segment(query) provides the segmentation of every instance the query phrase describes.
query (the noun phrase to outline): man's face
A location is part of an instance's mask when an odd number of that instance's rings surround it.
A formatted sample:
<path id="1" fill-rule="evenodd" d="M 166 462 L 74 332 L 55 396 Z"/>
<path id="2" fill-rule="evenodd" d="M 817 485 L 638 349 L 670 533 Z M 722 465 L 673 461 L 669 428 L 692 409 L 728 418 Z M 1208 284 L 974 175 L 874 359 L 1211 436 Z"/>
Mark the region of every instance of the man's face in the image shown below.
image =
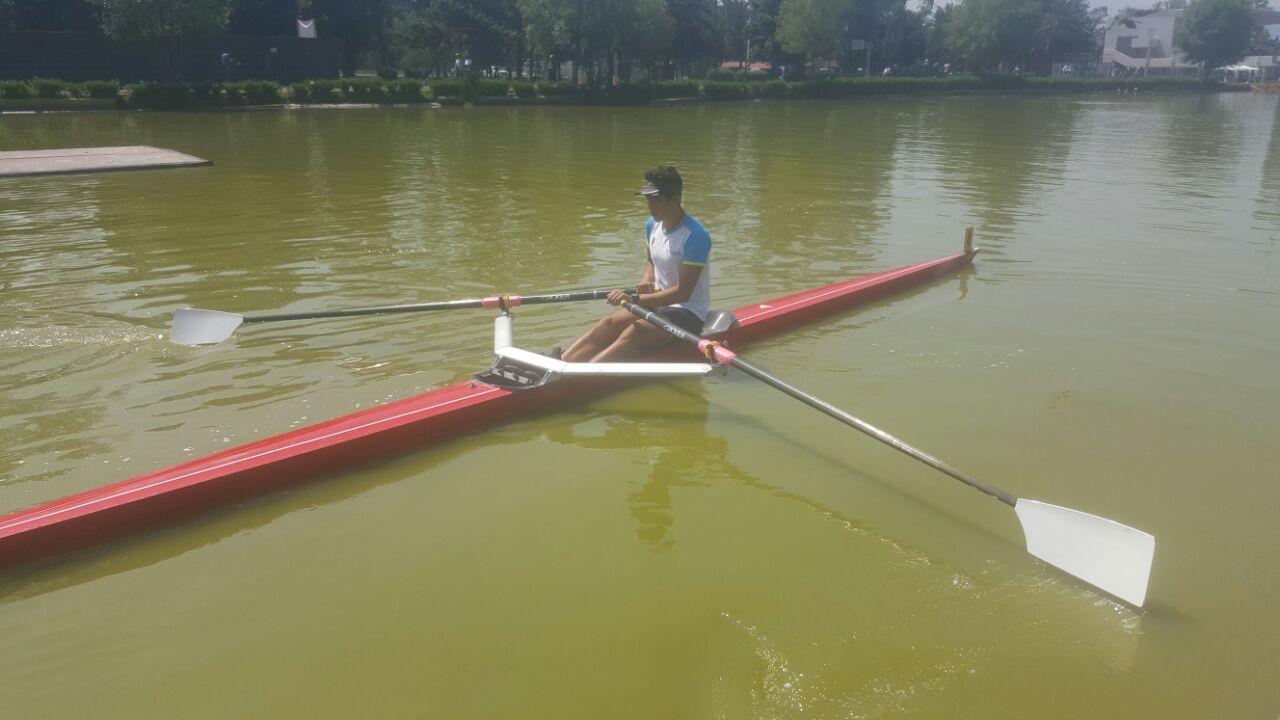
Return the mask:
<path id="1" fill-rule="evenodd" d="M 651 216 L 658 217 L 667 215 L 676 201 L 675 197 L 651 196 L 646 196 L 649 210 Z"/>

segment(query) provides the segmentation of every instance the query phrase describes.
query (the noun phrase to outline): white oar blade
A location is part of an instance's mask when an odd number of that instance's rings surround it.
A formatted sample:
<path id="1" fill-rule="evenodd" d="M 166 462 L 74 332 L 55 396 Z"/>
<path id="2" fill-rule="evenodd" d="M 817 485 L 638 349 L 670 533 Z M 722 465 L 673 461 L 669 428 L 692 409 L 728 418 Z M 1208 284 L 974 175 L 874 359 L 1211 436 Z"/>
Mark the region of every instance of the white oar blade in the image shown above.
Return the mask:
<path id="1" fill-rule="evenodd" d="M 172 342 L 187 345 L 203 345 L 219 343 L 229 338 L 244 320 L 242 315 L 218 311 L 189 308 L 177 310 L 172 323 L 169 338 Z"/>
<path id="2" fill-rule="evenodd" d="M 1155 540 L 1152 535 L 1111 520 L 1074 510 L 1032 500 L 1018 499 L 1014 508 L 1025 534 L 1028 553 L 1137 607 L 1144 604 L 1154 554 Z"/>

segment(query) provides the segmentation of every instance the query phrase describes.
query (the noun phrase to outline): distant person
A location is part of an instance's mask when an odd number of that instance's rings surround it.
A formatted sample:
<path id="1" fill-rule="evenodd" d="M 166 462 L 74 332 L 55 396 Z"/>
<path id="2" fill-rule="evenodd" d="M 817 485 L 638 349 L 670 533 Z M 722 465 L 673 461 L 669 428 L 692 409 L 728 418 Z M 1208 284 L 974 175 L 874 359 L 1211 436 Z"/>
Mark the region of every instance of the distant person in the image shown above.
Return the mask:
<path id="1" fill-rule="evenodd" d="M 224 75 L 224 79 L 228 81 L 231 79 L 231 70 L 233 63 L 233 58 L 229 51 L 223 51 L 220 57 L 220 63 L 222 67 Z"/>
<path id="2" fill-rule="evenodd" d="M 683 180 L 675 167 L 663 166 L 644 172 L 645 184 L 637 194 L 646 198 L 650 215 L 645 227 L 646 265 L 639 283 L 635 286 L 636 304 L 649 308 L 673 324 L 694 334 L 700 334 L 710 305 L 710 278 L 709 257 L 712 241 L 706 229 L 696 219 L 684 212 L 682 205 Z M 622 309 L 606 316 L 561 354 L 562 360 L 579 362 L 615 361 L 637 352 L 666 345 L 673 340 L 664 330 Z M 619 306 L 628 293 L 619 289 L 611 292 L 606 300 L 612 305 Z"/>

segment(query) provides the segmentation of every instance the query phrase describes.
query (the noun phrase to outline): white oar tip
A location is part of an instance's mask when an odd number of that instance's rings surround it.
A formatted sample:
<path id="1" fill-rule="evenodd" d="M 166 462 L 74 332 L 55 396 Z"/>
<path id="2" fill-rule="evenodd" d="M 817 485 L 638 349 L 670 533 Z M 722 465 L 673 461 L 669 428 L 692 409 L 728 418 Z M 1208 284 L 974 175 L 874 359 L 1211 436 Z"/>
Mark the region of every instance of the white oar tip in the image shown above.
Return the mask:
<path id="1" fill-rule="evenodd" d="M 1145 601 L 1154 554 L 1155 538 L 1150 534 L 1108 519 L 1034 500 L 1017 499 L 1015 509 L 1026 538 L 1028 553 L 1136 607 L 1141 607 Z"/>
<path id="2" fill-rule="evenodd" d="M 176 312 L 172 322 L 169 337 L 171 342 L 187 345 L 206 345 L 219 343 L 229 338 L 244 320 L 242 315 L 218 311 L 192 308 L 183 308 Z"/>

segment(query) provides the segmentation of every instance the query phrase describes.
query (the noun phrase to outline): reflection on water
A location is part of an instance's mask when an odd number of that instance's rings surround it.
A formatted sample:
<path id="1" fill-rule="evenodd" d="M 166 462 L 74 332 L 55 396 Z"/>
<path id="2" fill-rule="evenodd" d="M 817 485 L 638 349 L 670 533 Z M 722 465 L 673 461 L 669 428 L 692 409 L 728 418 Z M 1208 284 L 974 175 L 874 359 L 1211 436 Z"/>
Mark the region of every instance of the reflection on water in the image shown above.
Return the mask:
<path id="1" fill-rule="evenodd" d="M 1065 717 L 1261 717 L 1280 701 L 1265 675 L 1280 647 L 1270 614 L 1280 596 L 1280 547 L 1275 541 L 1275 358 L 1280 352 L 1280 103 L 1275 96 L 1237 95 L 1047 98 L 976 97 L 639 108 L 495 108 L 353 112 L 137 113 L 6 116 L 0 129 L 4 149 L 122 144 L 167 146 L 214 160 L 208 169 L 0 180 L 0 511 L 24 507 L 463 378 L 491 360 L 488 311 L 252 326 L 217 348 L 177 348 L 161 338 L 174 308 L 315 309 L 631 284 L 643 260 L 643 209 L 632 196 L 644 167 L 673 161 L 687 177 L 686 206 L 714 235 L 715 303 L 723 308 L 950 253 L 971 224 L 984 251 L 973 272 L 751 348 L 764 365 L 1013 493 L 1119 518 L 1160 538 L 1149 606 L 1137 615 L 1024 557 L 1016 524 L 988 501 L 740 377 L 668 384 L 529 420 L 4 581 L 0 594 L 0 704 L 49 714 L 154 715 L 137 679 L 154 679 L 185 706 L 228 714 L 323 715 L 358 697 L 381 714 L 613 716 L 961 716 L 1042 714 L 1048 696 Z M 518 334 L 530 348 L 564 344 L 605 310 L 602 304 L 521 309 Z M 138 642 L 168 637 L 188 650 L 178 657 Z M 240 690 L 210 696 L 210 667 Z M 68 691 L 55 677 L 106 679 Z"/>

